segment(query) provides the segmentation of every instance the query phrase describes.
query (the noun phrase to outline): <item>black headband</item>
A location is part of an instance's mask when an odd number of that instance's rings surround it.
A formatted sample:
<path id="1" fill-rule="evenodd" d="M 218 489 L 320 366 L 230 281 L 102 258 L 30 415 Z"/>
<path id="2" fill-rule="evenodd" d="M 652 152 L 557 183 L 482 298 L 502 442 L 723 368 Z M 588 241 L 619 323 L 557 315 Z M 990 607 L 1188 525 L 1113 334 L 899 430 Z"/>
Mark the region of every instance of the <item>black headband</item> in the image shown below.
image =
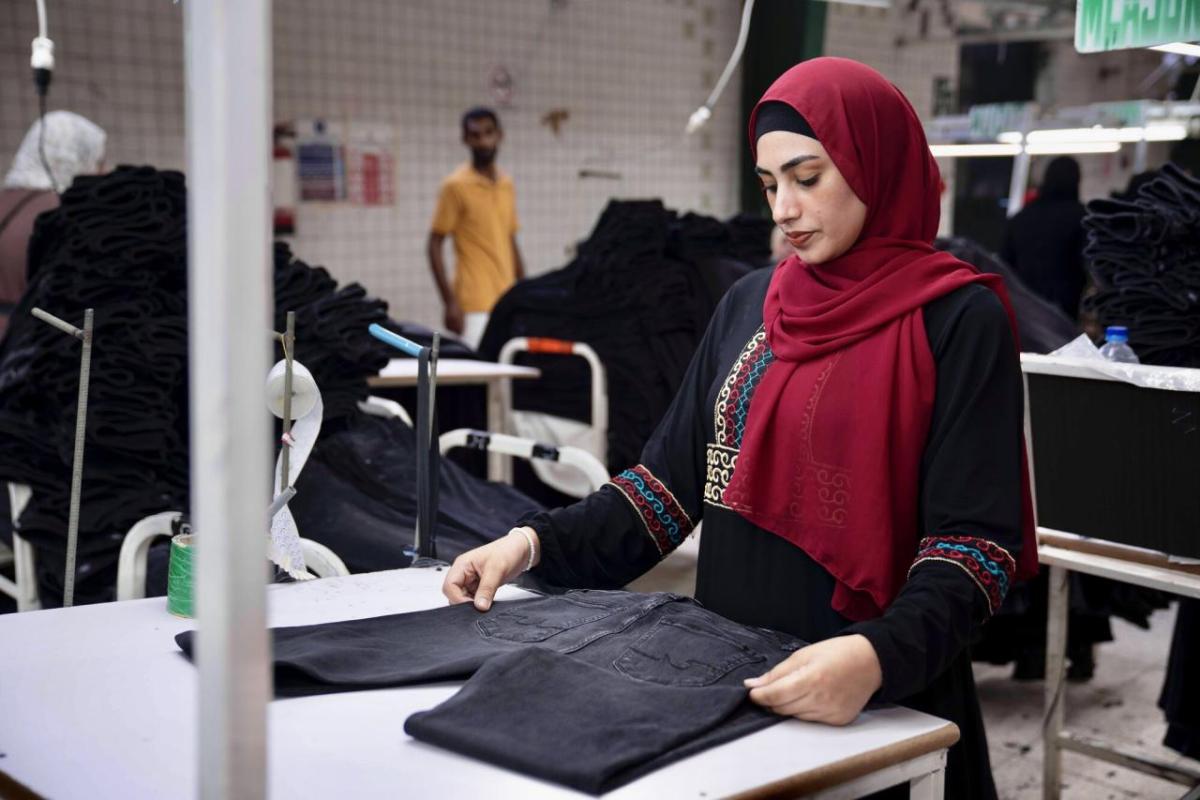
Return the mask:
<path id="1" fill-rule="evenodd" d="M 755 120 L 755 142 L 766 133 L 777 131 L 785 131 L 802 135 L 819 140 L 815 133 L 805 118 L 791 106 L 781 101 L 769 101 L 764 103 L 759 107 Z"/>

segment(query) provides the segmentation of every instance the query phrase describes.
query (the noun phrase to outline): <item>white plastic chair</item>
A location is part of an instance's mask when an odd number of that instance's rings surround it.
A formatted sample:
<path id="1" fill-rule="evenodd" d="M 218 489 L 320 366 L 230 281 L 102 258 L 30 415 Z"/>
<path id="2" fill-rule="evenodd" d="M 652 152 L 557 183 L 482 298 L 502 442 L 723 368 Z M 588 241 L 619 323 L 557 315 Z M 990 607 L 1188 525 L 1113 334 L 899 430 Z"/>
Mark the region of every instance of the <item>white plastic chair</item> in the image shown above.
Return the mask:
<path id="1" fill-rule="evenodd" d="M 16 600 L 18 612 L 41 609 L 37 591 L 34 550 L 31 544 L 17 533 L 17 521 L 31 498 L 31 489 L 27 485 L 9 482 L 7 486 L 13 530 L 13 545 L 11 551 L 4 553 L 5 562 L 10 559 L 14 565 L 14 580 L 0 576 L 0 591 Z"/>
<path id="2" fill-rule="evenodd" d="M 587 486 L 585 494 L 595 491 L 608 482 L 609 477 L 606 467 L 595 456 L 580 448 L 568 445 L 560 447 L 541 443 L 526 438 L 500 433 L 492 433 L 464 428 L 460 428 L 442 434 L 439 438 L 439 450 L 443 455 L 455 447 L 461 447 L 513 456 L 529 460 L 532 464 L 547 463 L 564 467 L 575 472 L 578 477 L 577 484 L 581 481 Z"/>
<path id="3" fill-rule="evenodd" d="M 365 400 L 358 403 L 359 410 L 370 415 L 381 417 L 399 417 L 410 427 L 414 426 L 412 420 L 408 413 L 401 404 L 393 400 L 376 396 L 368 396 Z"/>
<path id="4" fill-rule="evenodd" d="M 586 451 L 603 464 L 607 462 L 608 398 L 606 372 L 596 352 L 585 343 L 548 338 L 520 337 L 509 340 L 502 348 L 498 358 L 499 363 L 513 363 L 516 355 L 522 352 L 581 357 L 589 364 L 591 375 L 591 423 L 586 423 L 540 412 L 513 409 L 512 404 L 511 381 L 505 381 L 506 432 L 556 446 L 571 446 Z M 574 497 L 584 497 L 593 490 L 579 474 L 552 461 L 534 460 L 531 464 L 538 478 L 554 489 Z"/>
<path id="5" fill-rule="evenodd" d="M 182 512 L 168 511 L 149 516 L 136 523 L 125 536 L 119 555 L 116 598 L 119 601 L 145 598 L 146 569 L 149 549 L 154 540 L 161 536 L 171 537 L 173 525 Z M 349 570 L 341 559 L 329 548 L 312 540 L 301 538 L 301 545 L 307 570 L 319 578 L 349 575 Z"/>

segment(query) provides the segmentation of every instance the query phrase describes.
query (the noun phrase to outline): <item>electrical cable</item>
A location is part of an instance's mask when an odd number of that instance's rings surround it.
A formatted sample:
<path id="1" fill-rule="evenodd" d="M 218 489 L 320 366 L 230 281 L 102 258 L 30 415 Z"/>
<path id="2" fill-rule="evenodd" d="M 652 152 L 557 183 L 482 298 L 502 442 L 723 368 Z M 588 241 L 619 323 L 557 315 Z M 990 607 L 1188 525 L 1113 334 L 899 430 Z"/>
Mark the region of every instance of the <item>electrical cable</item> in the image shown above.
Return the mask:
<path id="1" fill-rule="evenodd" d="M 690 135 L 703 126 L 711 117 L 712 111 L 741 59 L 747 39 L 755 0 L 745 0 L 739 33 L 734 49 L 722 73 L 705 103 L 692 114 L 687 123 L 686 132 Z"/>
<path id="2" fill-rule="evenodd" d="M 45 153 L 45 149 L 44 145 L 45 133 L 46 94 L 40 91 L 38 95 L 39 111 L 38 152 L 40 161 L 45 172 L 50 182 L 51 187 L 56 194 L 62 194 L 60 190 Z"/>
<path id="3" fill-rule="evenodd" d="M 44 146 L 45 128 L 46 99 L 54 67 L 54 45 L 47 35 L 48 29 L 45 0 L 36 0 L 38 23 L 38 36 L 32 41 L 30 62 L 39 104 L 39 114 L 38 153 L 43 168 L 55 193 L 61 193 L 47 159 Z"/>

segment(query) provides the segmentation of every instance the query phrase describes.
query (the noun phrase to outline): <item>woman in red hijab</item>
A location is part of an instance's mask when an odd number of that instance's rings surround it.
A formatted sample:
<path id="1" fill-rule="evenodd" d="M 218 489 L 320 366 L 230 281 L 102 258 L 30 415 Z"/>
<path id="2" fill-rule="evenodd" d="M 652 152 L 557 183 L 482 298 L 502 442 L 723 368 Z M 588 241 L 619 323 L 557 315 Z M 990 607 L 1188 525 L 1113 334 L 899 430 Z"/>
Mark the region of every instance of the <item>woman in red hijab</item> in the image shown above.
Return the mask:
<path id="1" fill-rule="evenodd" d="M 897 702 L 953 720 L 963 735 L 949 757 L 947 797 L 995 798 L 983 728 L 966 647 L 975 629 L 997 610 L 1009 586 L 1037 567 L 1022 439 L 1022 388 L 1012 315 L 1002 282 L 932 248 L 939 216 L 939 175 L 915 111 L 899 91 L 870 67 L 845 59 L 818 58 L 793 67 L 768 89 L 750 118 L 750 143 L 767 202 L 795 255 L 736 284 L 719 306 L 673 404 L 644 451 L 641 462 L 574 506 L 533 516 L 508 536 L 460 557 L 445 578 L 448 599 L 488 610 L 496 588 L 534 563 L 536 575 L 570 587 L 619 587 L 651 568 L 703 519 L 696 596 L 709 609 L 745 624 L 775 628 L 814 642 L 748 684 L 750 700 L 778 713 L 831 724 L 848 724 L 870 700 Z"/>

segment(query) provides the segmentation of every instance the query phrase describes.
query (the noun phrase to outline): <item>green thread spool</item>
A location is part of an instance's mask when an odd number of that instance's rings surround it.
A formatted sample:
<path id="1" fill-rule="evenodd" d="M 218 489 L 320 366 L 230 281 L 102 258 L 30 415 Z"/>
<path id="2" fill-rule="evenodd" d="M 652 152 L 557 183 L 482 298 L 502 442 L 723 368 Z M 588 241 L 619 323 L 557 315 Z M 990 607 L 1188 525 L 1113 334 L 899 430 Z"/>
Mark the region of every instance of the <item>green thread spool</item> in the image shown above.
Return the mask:
<path id="1" fill-rule="evenodd" d="M 194 550 L 192 534 L 181 534 L 172 537 L 169 560 L 167 593 L 168 601 L 167 610 L 172 614 L 180 617 L 193 618 L 193 562 Z"/>

